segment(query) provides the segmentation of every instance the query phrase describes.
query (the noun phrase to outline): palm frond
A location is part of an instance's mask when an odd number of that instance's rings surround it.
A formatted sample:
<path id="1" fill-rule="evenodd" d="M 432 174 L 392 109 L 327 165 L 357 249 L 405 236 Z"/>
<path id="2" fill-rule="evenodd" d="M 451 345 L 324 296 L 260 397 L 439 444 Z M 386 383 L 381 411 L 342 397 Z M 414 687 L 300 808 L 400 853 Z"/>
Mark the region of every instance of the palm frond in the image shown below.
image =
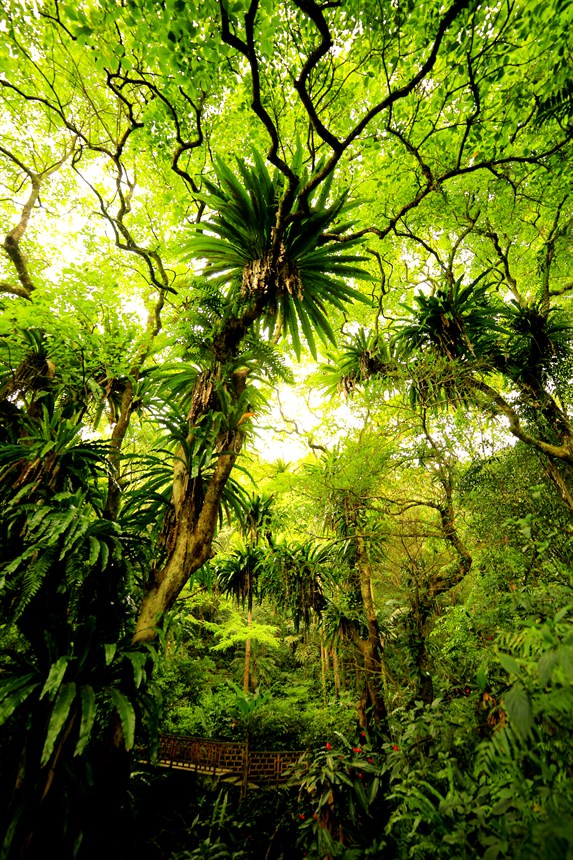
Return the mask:
<path id="1" fill-rule="evenodd" d="M 501 369 L 513 380 L 537 387 L 544 385 L 550 376 L 555 384 L 563 383 L 561 370 L 564 365 L 568 366 L 571 358 L 573 345 L 573 326 L 563 312 L 555 308 L 546 311 L 540 302 L 524 305 L 512 300 L 499 312 L 505 333 L 503 358 L 500 362 Z"/>
<path id="2" fill-rule="evenodd" d="M 405 306 L 408 316 L 398 327 L 394 340 L 398 351 L 407 357 L 419 351 L 429 350 L 449 360 L 463 360 L 490 359 L 495 350 L 496 337 L 502 331 L 496 319 L 498 310 L 489 297 L 487 285 L 463 284 L 462 277 L 451 286 L 440 288 L 430 295 L 420 293 L 414 297 L 414 306 Z"/>
<path id="3" fill-rule="evenodd" d="M 360 328 L 357 332 L 348 338 L 339 353 L 331 355 L 329 363 L 321 365 L 321 387 L 326 391 L 333 394 L 342 392 L 346 394 L 352 393 L 357 386 L 365 384 L 369 380 L 375 377 L 386 376 L 395 368 L 395 359 L 390 345 L 379 333 Z"/>
<path id="4" fill-rule="evenodd" d="M 346 304 L 353 301 L 370 302 L 363 294 L 347 282 L 353 279 L 369 280 L 372 276 L 360 265 L 368 259 L 353 252 L 359 239 L 343 241 L 342 233 L 351 223 L 337 223 L 349 207 L 345 194 L 328 204 L 331 179 L 321 188 L 315 207 L 302 210 L 293 209 L 282 223 L 278 223 L 281 197 L 284 192 L 284 177 L 276 172 L 272 177 L 259 153 L 253 153 L 252 164 L 238 158 L 238 177 L 218 158 L 214 164 L 218 184 L 205 182 L 205 192 L 197 196 L 214 212 L 209 219 L 197 227 L 184 248 L 187 259 L 205 260 L 204 274 L 229 285 L 230 308 L 237 312 L 240 303 L 258 306 L 257 315 L 272 333 L 279 327 L 283 335 L 290 337 L 296 353 L 300 354 L 303 338 L 316 356 L 316 338 L 332 343 L 334 336 L 328 317 L 328 308 L 343 310 Z"/>

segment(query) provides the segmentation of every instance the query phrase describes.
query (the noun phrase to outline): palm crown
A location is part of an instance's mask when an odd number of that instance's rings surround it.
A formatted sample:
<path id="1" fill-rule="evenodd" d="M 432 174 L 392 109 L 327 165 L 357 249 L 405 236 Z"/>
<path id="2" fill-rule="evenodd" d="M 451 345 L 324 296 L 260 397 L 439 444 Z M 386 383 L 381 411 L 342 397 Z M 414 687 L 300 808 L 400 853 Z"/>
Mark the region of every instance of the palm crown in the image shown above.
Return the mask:
<path id="1" fill-rule="evenodd" d="M 362 240 L 356 238 L 342 241 L 342 234 L 351 225 L 340 220 L 348 207 L 346 194 L 329 204 L 330 182 L 325 182 L 316 202 L 303 211 L 294 207 L 285 213 L 281 203 L 285 189 L 285 178 L 279 173 L 271 176 L 261 156 L 254 151 L 252 166 L 237 158 L 238 177 L 218 158 L 215 165 L 218 185 L 205 180 L 205 192 L 198 197 L 215 213 L 201 223 L 185 248 L 188 257 L 206 260 L 205 273 L 229 284 L 232 312 L 239 315 L 256 306 L 257 316 L 268 328 L 290 335 L 297 355 L 301 348 L 300 329 L 315 356 L 316 352 L 315 333 L 323 340 L 334 341 L 334 334 L 327 315 L 329 306 L 341 310 L 348 301 L 368 301 L 361 293 L 348 285 L 347 279 L 370 279 L 370 275 L 359 265 L 366 257 L 348 252 Z"/>

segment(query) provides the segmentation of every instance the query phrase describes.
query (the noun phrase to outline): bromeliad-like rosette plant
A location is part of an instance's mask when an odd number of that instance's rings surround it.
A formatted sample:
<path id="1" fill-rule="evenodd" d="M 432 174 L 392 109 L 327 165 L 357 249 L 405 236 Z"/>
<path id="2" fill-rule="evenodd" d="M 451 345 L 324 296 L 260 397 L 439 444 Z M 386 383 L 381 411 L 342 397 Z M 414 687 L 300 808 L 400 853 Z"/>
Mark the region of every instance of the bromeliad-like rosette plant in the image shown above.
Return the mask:
<path id="1" fill-rule="evenodd" d="M 213 212 L 198 228 L 184 249 L 188 258 L 205 261 L 204 273 L 228 285 L 229 313 L 238 320 L 244 320 L 237 337 L 242 336 L 244 328 L 257 320 L 274 334 L 290 335 L 296 354 L 301 352 L 301 331 L 312 353 L 316 356 L 316 335 L 324 341 L 334 342 L 334 334 L 328 318 L 329 308 L 342 310 L 348 301 L 370 301 L 347 283 L 353 279 L 369 280 L 371 276 L 361 265 L 367 258 L 352 252 L 361 238 L 342 238 L 352 224 L 342 219 L 349 206 L 346 195 L 330 202 L 331 181 L 325 180 L 314 201 L 314 194 L 309 195 L 303 209 L 297 202 L 285 205 L 286 179 L 279 171 L 271 176 L 261 155 L 253 151 L 252 164 L 237 158 L 237 175 L 220 159 L 215 160 L 215 171 L 218 184 L 205 179 L 205 191 L 197 197 Z"/>

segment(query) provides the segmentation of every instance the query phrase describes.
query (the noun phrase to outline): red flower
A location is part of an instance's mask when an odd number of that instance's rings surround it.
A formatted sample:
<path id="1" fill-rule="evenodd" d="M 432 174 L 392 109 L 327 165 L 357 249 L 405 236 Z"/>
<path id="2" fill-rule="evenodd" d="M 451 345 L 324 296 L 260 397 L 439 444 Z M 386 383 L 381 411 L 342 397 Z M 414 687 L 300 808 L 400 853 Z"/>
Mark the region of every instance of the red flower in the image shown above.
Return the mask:
<path id="1" fill-rule="evenodd" d="M 394 751 L 398 751 L 399 749 L 399 748 L 396 744 L 392 744 L 392 748 Z"/>
<path id="2" fill-rule="evenodd" d="M 300 820 L 305 820 L 305 815 L 303 813 L 299 813 L 298 816 Z"/>
<path id="3" fill-rule="evenodd" d="M 366 738 L 366 733 L 367 732 L 363 731 L 359 734 L 361 734 L 361 737 Z"/>
<path id="4" fill-rule="evenodd" d="M 353 752 L 357 753 L 361 753 L 362 751 L 361 747 L 354 747 L 353 750 Z"/>
<path id="5" fill-rule="evenodd" d="M 367 760 L 368 763 L 372 764 L 374 763 L 374 759 L 370 757 L 368 757 Z"/>
<path id="6" fill-rule="evenodd" d="M 360 771 L 360 773 L 358 773 L 358 778 L 362 780 L 363 779 L 363 775 Z"/>
<path id="7" fill-rule="evenodd" d="M 327 741 L 326 745 L 325 745 L 327 750 L 332 750 L 332 747 L 330 743 L 328 742 Z"/>

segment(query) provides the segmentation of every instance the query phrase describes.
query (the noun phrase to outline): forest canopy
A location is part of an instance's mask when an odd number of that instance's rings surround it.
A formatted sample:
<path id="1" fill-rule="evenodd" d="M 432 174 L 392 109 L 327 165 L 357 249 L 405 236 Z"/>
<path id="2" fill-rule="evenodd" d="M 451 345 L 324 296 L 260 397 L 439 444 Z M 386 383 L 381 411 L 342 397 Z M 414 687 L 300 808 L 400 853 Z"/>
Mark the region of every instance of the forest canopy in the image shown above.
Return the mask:
<path id="1" fill-rule="evenodd" d="M 0 15 L 0 597 L 1 858 L 38 856 L 50 845 L 67 857 L 198 857 L 216 837 L 220 857 L 570 857 L 573 838 L 571 810 L 573 418 L 572 2 L 421 0 L 6 0 Z M 254 746 L 311 751 L 280 822 L 266 844 L 245 854 L 231 844 L 255 813 L 238 806 L 234 831 L 206 788 L 181 843 L 151 835 L 137 774 L 144 748 L 152 761 L 161 732 L 228 738 L 245 734 Z"/>

